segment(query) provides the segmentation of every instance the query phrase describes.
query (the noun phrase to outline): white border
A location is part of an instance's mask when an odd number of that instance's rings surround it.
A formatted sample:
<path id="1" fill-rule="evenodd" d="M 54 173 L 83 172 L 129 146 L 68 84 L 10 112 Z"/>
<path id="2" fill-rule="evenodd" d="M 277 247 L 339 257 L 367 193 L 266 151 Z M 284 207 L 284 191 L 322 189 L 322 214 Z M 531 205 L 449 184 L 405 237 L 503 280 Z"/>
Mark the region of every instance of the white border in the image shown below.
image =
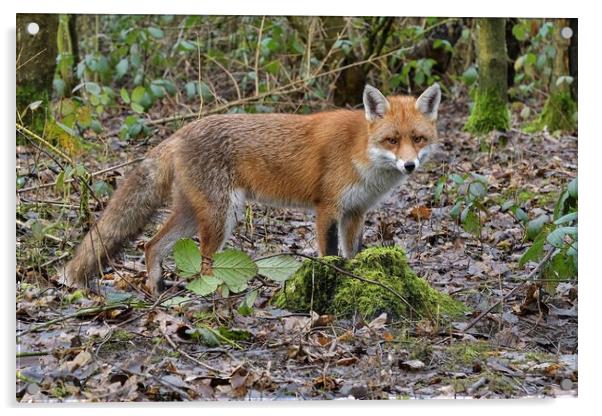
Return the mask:
<path id="1" fill-rule="evenodd" d="M 440 414 L 505 414 L 520 411 L 550 414 L 577 414 L 599 406 L 596 400 L 600 394 L 600 328 L 598 324 L 600 317 L 601 276 L 597 250 L 601 236 L 599 219 L 602 206 L 599 202 L 601 170 L 600 165 L 602 136 L 599 126 L 601 55 L 600 48 L 602 17 L 596 11 L 595 2 L 541 1 L 508 0 L 495 2 L 434 0 L 426 2 L 370 0 L 362 3 L 349 0 L 306 0 L 295 2 L 280 0 L 229 1 L 177 0 L 104 0 L 96 2 L 77 0 L 24 0 L 17 2 L 8 0 L 2 3 L 3 54 L 2 79 L 4 83 L 1 115 L 4 135 L 1 140 L 3 156 L 2 195 L 11 202 L 2 204 L 4 231 L 0 252 L 2 256 L 4 293 L 3 355 L 1 385 L 5 406 L 14 407 L 14 280 L 14 169 L 14 102 L 15 12 L 158 14 L 208 14 L 333 15 L 470 16 L 579 17 L 579 87 L 579 124 L 581 140 L 579 147 L 579 168 L 581 199 L 580 220 L 581 271 L 579 324 L 579 398 L 538 401 L 441 401 L 390 403 L 329 402 L 260 404 L 252 403 L 174 405 L 157 404 L 143 406 L 139 404 L 100 406 L 46 406 L 42 409 L 27 406 L 21 409 L 9 409 L 9 413 L 19 411 L 61 415 L 85 412 L 92 415 L 105 415 L 108 410 L 122 414 L 164 414 L 170 408 L 179 413 L 216 412 L 220 414 L 303 414 L 320 412 L 363 412 L 379 408 L 383 412 L 436 412 Z"/>

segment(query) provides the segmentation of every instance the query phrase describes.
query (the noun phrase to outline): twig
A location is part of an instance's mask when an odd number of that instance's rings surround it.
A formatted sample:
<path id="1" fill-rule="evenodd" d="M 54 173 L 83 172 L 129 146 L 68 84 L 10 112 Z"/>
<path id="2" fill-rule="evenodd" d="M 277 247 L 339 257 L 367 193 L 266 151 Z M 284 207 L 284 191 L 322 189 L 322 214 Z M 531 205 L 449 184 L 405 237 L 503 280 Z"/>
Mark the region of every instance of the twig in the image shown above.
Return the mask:
<path id="1" fill-rule="evenodd" d="M 258 75 L 259 56 L 261 47 L 261 43 L 264 26 L 265 20 L 265 16 L 262 17 L 262 18 L 258 36 L 257 44 L 255 54 L 255 64 L 254 68 L 255 76 L 255 85 L 256 95 L 259 95 L 259 73 Z"/>
<path id="2" fill-rule="evenodd" d="M 504 301 L 515 293 L 531 280 L 541 268 L 550 258 L 556 249 L 554 248 L 550 249 L 538 265 L 529 273 L 525 279 L 509 292 L 500 299 L 493 304 L 470 322 L 466 327 L 461 330 L 462 333 L 465 333 L 494 309 Z"/>
<path id="3" fill-rule="evenodd" d="M 125 304 L 117 304 L 113 305 L 107 305 L 99 307 L 85 308 L 78 311 L 74 313 L 60 317 L 32 327 L 17 334 L 16 337 L 19 338 L 29 333 L 38 331 L 38 330 L 46 328 L 54 324 L 66 321 L 67 320 L 75 318 L 93 313 L 99 313 L 111 310 L 122 308 L 126 308 L 129 306 Z"/>
<path id="4" fill-rule="evenodd" d="M 99 176 L 100 175 L 125 166 L 143 161 L 146 157 L 141 157 L 136 159 L 106 168 L 96 172 L 90 174 L 91 177 Z M 22 193 L 34 190 L 50 187 L 56 186 L 57 181 L 51 183 L 47 183 L 17 190 L 18 193 Z M 64 181 L 65 183 L 69 183 L 74 181 L 76 179 L 70 178 Z"/>
<path id="5" fill-rule="evenodd" d="M 197 359 L 189 354 L 185 351 L 178 347 L 165 331 L 162 332 L 164 336 L 173 349 L 190 360 L 199 365 L 221 376 L 223 372 Z"/>
<path id="6" fill-rule="evenodd" d="M 20 352 L 16 353 L 16 358 L 32 357 L 41 356 L 46 356 L 51 354 L 51 352 L 49 351 L 40 351 L 36 352 Z"/>

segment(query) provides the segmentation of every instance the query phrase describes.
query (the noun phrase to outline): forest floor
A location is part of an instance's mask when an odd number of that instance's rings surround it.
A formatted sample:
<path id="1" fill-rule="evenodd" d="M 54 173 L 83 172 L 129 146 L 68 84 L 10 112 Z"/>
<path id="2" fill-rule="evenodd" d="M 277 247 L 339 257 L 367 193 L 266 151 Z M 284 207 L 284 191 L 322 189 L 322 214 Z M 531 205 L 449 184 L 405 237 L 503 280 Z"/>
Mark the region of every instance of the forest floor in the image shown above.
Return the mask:
<path id="1" fill-rule="evenodd" d="M 537 264 L 517 265 L 527 246 L 520 223 L 500 207 L 502 201 L 513 197 L 532 218 L 552 211 L 561 189 L 577 174 L 577 136 L 554 137 L 546 132 L 527 134 L 518 129 L 486 138 L 492 149 L 483 151 L 478 140 L 461 130 L 466 118 L 466 103 L 445 102 L 440 110 L 440 146 L 432 160 L 368 214 L 364 235 L 365 246 L 394 243 L 406 249 L 411 267 L 432 285 L 473 309 L 463 318 L 444 326 L 432 321 L 395 322 L 382 315 L 369 322 L 297 314 L 274 308 L 268 302 L 278 287 L 256 278 L 251 286 L 261 289 L 251 316 L 243 316 L 230 306 L 240 300 L 200 299 L 178 305 L 175 285 L 158 305 L 131 288 L 145 280 L 141 246 L 152 230 L 114 261 L 116 268 L 107 270 L 103 280 L 104 298 L 55 287 L 47 281 L 73 244 L 82 237 L 74 226 L 78 217 L 78 194 L 66 198 L 53 188 L 38 188 L 17 194 L 17 398 L 20 402 L 323 399 L 385 399 L 449 397 L 500 398 L 577 396 L 577 281 L 567 281 L 553 285 L 524 279 Z M 228 244 L 248 253 L 254 258 L 284 251 L 317 255 L 312 212 L 252 206 L 252 219 L 238 227 Z M 435 184 L 443 174 L 473 172 L 489 178 L 489 211 L 484 219 L 480 241 L 460 228 L 449 216 L 455 196 L 447 189 L 437 204 L 433 197 Z M 103 152 L 91 152 L 82 160 L 88 169 L 95 172 L 141 156 L 156 139 L 137 145 L 113 140 Z M 23 187 L 35 186 L 56 179 L 53 162 L 30 146 L 17 147 L 18 175 L 32 178 Z M 190 330 L 200 325 L 223 329 L 213 346 L 197 341 Z M 130 167 L 110 169 L 103 178 L 123 175 Z M 414 214 L 421 206 L 431 209 L 426 221 Z M 468 323 L 500 301 L 498 305 L 469 328 Z M 173 129 L 163 125 L 155 137 L 163 138 Z M 98 214 L 102 208 L 91 198 L 90 208 Z M 47 229 L 43 225 L 60 222 L 66 225 Z M 521 285 L 511 296 L 503 297 Z"/>

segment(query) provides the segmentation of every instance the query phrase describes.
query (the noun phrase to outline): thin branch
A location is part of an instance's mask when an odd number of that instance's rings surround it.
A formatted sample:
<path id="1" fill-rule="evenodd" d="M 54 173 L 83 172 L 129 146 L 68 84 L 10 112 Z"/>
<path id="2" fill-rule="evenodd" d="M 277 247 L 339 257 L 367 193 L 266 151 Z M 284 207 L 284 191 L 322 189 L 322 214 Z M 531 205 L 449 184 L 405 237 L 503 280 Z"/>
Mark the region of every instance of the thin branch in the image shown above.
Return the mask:
<path id="1" fill-rule="evenodd" d="M 17 334 L 16 337 L 19 338 L 29 333 L 38 331 L 42 329 L 46 328 L 57 323 L 63 322 L 67 320 L 94 313 L 99 313 L 116 309 L 124 308 L 128 308 L 129 306 L 125 304 L 116 304 L 114 305 L 107 305 L 98 307 L 86 308 L 81 309 L 74 313 L 57 318 L 32 327 Z"/>
<path id="2" fill-rule="evenodd" d="M 542 260 L 540 262 L 527 276 L 524 281 L 519 284 L 509 292 L 501 298 L 484 311 L 478 316 L 468 323 L 468 325 L 460 332 L 464 333 L 474 326 L 474 325 L 480 321 L 487 315 L 495 308 L 519 290 L 535 276 L 543 266 L 550 258 L 554 252 L 555 248 L 549 250 Z"/>
<path id="3" fill-rule="evenodd" d="M 90 174 L 91 177 L 95 177 L 119 168 L 143 161 L 146 157 L 141 157 L 136 159 L 113 166 L 106 168 L 96 172 Z M 22 193 L 44 188 L 56 186 L 57 182 L 56 180 L 55 182 L 42 184 L 35 186 L 24 188 L 17 190 L 18 193 Z M 64 183 L 69 183 L 74 181 L 75 179 L 71 178 L 64 181 Z"/>

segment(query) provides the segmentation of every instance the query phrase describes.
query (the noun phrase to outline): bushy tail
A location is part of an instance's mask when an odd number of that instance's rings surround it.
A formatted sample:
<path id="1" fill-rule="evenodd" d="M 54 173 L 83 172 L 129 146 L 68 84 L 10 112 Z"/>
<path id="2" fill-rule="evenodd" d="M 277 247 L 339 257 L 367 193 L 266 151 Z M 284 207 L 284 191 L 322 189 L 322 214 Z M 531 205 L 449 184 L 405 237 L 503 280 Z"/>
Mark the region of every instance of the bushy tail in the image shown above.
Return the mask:
<path id="1" fill-rule="evenodd" d="M 72 260 L 66 264 L 62 279 L 65 284 L 75 287 L 95 287 L 95 279 L 101 266 L 105 264 L 108 258 L 118 252 L 124 244 L 139 234 L 154 214 L 164 203 L 170 195 L 173 178 L 173 163 L 170 149 L 165 142 L 148 154 L 147 158 L 131 173 L 113 195 L 99 221 L 93 225 L 78 247 Z"/>

